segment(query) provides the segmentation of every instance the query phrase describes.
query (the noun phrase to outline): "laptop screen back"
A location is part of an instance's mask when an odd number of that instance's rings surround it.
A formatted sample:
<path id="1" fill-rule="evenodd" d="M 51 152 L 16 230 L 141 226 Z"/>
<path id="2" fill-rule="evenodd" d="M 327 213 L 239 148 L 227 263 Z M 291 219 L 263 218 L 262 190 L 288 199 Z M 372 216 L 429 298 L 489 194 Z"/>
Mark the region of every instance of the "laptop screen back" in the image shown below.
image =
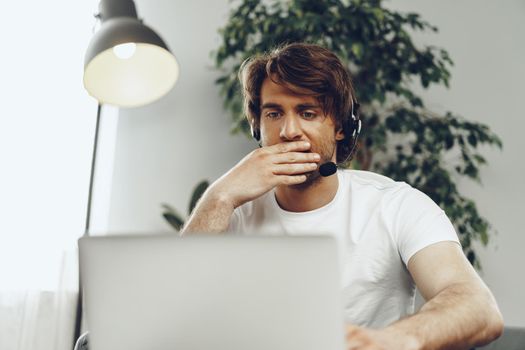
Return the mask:
<path id="1" fill-rule="evenodd" d="M 119 349 L 134 350 L 155 349 L 196 350 L 342 350 L 344 341 L 338 265 L 335 241 L 328 237 L 245 236 L 231 235 L 194 235 L 181 238 L 174 235 L 150 235 L 146 236 L 122 236 L 88 237 L 79 239 L 81 272 L 91 350 L 110 350 Z"/>

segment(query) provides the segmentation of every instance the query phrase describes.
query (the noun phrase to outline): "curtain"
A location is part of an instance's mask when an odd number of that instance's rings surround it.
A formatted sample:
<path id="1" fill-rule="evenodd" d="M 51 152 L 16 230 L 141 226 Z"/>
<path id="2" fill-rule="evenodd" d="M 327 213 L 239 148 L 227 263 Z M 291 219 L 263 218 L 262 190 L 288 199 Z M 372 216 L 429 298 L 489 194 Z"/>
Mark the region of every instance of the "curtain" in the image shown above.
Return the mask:
<path id="1" fill-rule="evenodd" d="M 60 269 L 58 283 L 54 288 L 42 289 L 29 288 L 9 289 L 0 290 L 0 349 L 11 350 L 67 350 L 72 349 L 73 337 L 73 329 L 77 297 L 78 293 L 74 284 L 76 280 L 76 253 L 70 251 L 63 253 L 60 263 L 56 267 Z"/>

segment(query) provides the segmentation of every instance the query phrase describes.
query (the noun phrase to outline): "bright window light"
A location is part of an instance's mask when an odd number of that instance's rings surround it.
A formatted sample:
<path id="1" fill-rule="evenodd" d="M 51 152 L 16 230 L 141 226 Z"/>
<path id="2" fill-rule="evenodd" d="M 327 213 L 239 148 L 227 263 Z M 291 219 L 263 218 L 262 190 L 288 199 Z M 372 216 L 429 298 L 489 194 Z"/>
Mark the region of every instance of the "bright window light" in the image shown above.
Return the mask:
<path id="1" fill-rule="evenodd" d="M 26 20 L 35 27 L 23 26 L 3 39 L 3 44 L 14 49 L 17 55 L 4 55 L 0 67 L 0 95 L 10 97 L 2 99 L 0 138 L 0 155 L 2 170 L 0 177 L 0 293 L 4 290 L 56 290 L 66 285 L 71 289 L 77 289 L 76 267 L 64 265 L 65 260 L 76 264 L 76 240 L 82 235 L 84 228 L 97 103 L 85 90 L 82 83 L 84 53 L 92 35 L 94 4 L 90 2 L 75 2 L 61 0 L 49 2 L 31 2 L 32 11 L 27 12 L 22 2 L 11 2 L 10 12 L 28 14 Z M 0 24 L 1 28 L 18 28 L 16 16 L 8 17 Z M 48 54 L 35 57 L 35 52 L 45 52 Z M 67 16 L 53 16 L 63 11 Z"/>

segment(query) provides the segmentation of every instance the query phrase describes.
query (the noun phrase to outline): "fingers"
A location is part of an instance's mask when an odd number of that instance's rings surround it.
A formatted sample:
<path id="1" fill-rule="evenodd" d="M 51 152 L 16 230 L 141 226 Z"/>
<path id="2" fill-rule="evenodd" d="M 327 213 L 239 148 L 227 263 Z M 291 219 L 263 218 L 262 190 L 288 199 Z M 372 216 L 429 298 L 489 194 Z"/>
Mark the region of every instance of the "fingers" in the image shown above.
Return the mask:
<path id="1" fill-rule="evenodd" d="M 272 172 L 276 175 L 295 175 L 302 174 L 316 170 L 318 167 L 318 163 L 292 163 L 288 164 L 276 164 L 273 168 Z"/>
<path id="2" fill-rule="evenodd" d="M 300 151 L 298 152 L 304 151 L 302 152 L 309 150 L 311 146 L 309 142 L 305 141 L 295 141 L 291 142 L 287 142 L 279 143 L 265 148 L 269 151 L 273 153 L 281 153 L 294 152 Z"/>
<path id="3" fill-rule="evenodd" d="M 289 152 L 285 153 L 280 153 L 273 156 L 274 163 L 278 164 L 297 163 L 309 163 L 318 162 L 320 159 L 320 155 L 316 153 L 306 152 L 307 153 L 301 152 Z"/>
<path id="4" fill-rule="evenodd" d="M 285 142 L 273 145 L 265 148 L 266 155 L 271 154 L 272 163 L 276 164 L 299 163 L 309 163 L 318 162 L 320 159 L 320 155 L 316 153 L 306 151 L 310 150 L 311 146 L 310 142 L 304 141 L 295 141 L 293 142 Z"/>

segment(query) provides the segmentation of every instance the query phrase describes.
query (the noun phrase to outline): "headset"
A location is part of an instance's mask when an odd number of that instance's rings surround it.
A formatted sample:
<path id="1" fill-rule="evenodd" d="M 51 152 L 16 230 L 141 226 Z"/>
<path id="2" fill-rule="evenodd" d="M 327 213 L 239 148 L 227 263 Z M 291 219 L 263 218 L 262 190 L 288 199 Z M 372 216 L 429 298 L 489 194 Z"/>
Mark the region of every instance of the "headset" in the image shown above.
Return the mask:
<path id="1" fill-rule="evenodd" d="M 345 137 L 344 141 L 347 142 L 350 151 L 346 159 L 341 163 L 345 163 L 351 160 L 356 147 L 362 124 L 358 114 L 360 105 L 356 100 L 352 99 L 351 112 L 351 116 L 342 122 L 342 126 Z M 335 174 L 337 170 L 337 165 L 333 162 L 330 161 L 321 165 L 319 169 L 320 174 L 325 177 Z M 258 127 L 254 127 L 252 123 L 250 123 L 251 135 L 260 145 L 260 130 Z"/>
<path id="2" fill-rule="evenodd" d="M 361 132 L 362 123 L 359 117 L 359 112 L 360 104 L 352 98 L 351 116 L 346 122 L 343 122 L 343 132 L 348 143 L 350 151 L 346 159 L 341 163 L 345 163 L 351 160 L 354 152 L 357 145 L 358 138 Z"/>

